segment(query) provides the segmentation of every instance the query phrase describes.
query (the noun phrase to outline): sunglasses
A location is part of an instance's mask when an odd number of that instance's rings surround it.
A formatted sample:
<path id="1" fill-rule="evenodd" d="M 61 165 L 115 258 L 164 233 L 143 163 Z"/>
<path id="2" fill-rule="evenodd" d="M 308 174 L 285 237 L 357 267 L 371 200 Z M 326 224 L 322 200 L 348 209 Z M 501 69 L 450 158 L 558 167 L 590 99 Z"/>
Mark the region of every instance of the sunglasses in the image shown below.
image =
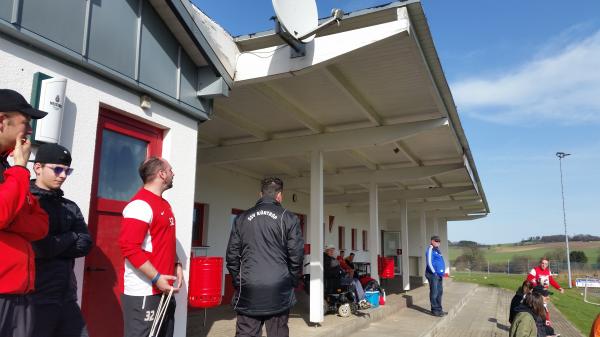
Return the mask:
<path id="1" fill-rule="evenodd" d="M 57 176 L 61 175 L 64 172 L 66 176 L 67 176 L 71 175 L 74 169 L 69 167 L 66 167 L 68 168 L 58 166 L 52 167 L 48 166 L 52 171 L 53 169 L 54 174 Z"/>
<path id="2" fill-rule="evenodd" d="M 434 242 L 438 242 L 439 244 L 440 240 L 433 240 Z"/>

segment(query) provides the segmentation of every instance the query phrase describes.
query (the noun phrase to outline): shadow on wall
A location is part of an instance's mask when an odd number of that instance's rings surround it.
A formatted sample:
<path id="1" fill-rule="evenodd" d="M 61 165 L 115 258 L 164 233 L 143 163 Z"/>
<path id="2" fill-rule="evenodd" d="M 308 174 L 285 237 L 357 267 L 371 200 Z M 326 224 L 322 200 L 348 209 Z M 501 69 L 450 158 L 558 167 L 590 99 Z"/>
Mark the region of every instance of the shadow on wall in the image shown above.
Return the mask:
<path id="1" fill-rule="evenodd" d="M 75 127 L 76 123 L 77 115 L 77 105 L 67 97 L 65 97 L 65 101 L 63 115 L 62 126 L 59 144 L 71 150 L 73 147 Z"/>

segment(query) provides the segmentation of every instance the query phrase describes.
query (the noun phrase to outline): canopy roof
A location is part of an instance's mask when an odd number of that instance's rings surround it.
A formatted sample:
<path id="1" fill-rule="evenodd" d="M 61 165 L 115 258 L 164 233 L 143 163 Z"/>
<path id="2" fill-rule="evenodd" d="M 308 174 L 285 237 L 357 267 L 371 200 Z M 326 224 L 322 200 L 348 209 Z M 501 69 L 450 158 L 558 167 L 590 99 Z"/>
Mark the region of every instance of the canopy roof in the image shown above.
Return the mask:
<path id="1" fill-rule="evenodd" d="M 314 41 L 308 45 L 305 57 L 290 58 L 291 50 L 275 32 L 265 32 L 232 39 L 224 30 L 214 29 L 213 42 L 228 48 L 218 48 L 233 70 L 233 87 L 229 97 L 215 97 L 213 118 L 199 127 L 198 165 L 213 165 L 252 177 L 282 176 L 287 191 L 309 192 L 310 161 L 308 153 L 314 150 L 324 151 L 325 204 L 345 204 L 352 212 L 367 212 L 369 182 L 376 182 L 379 186 L 380 211 L 393 211 L 396 200 L 407 199 L 412 209 L 425 209 L 438 212 L 450 220 L 462 220 L 480 217 L 490 212 L 487 201 L 425 18 L 420 1 L 400 2 L 347 14 L 339 26 L 332 26 L 318 34 Z"/>

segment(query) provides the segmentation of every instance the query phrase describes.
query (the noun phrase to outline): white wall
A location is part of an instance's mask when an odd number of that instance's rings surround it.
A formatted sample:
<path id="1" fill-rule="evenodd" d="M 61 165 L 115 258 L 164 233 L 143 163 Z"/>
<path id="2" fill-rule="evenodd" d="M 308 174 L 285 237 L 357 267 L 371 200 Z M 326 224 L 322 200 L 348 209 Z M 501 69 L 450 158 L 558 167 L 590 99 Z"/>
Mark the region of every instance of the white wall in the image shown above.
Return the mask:
<path id="1" fill-rule="evenodd" d="M 177 251 L 182 261 L 188 260 L 191 238 L 194 191 L 197 126 L 196 122 L 156 102 L 152 102 L 152 109 L 145 111 L 139 107 L 139 95 L 103 80 L 90 73 L 81 71 L 64 63 L 37 53 L 37 52 L 0 37 L 0 77 L 2 81 L 1 87 L 19 91 L 26 99 L 30 97 L 34 72 L 41 72 L 53 77 L 67 77 L 66 98 L 63 125 L 60 143 L 72 151 L 74 172 L 63 186 L 65 196 L 78 204 L 87 220 L 89 214 L 96 131 L 100 106 L 104 106 L 166 130 L 163 142 L 163 155 L 173 166 L 175 173 L 175 186 L 164 195 L 171 204 L 177 219 L 177 238 L 182 248 Z M 184 291 L 177 295 L 177 300 L 182 304 L 177 306 L 177 317 L 186 317 L 187 313 L 186 299 L 188 291 Z M 83 259 L 77 259 L 76 268 L 80 300 L 83 275 Z M 176 336 L 185 336 L 186 320 L 178 319 L 176 325 Z"/>
<path id="2" fill-rule="evenodd" d="M 198 166 L 197 173 L 196 196 L 195 201 L 208 204 L 208 215 L 206 244 L 210 247 L 207 252 L 210 256 L 224 256 L 231 229 L 231 212 L 233 208 L 245 210 L 253 206 L 258 199 L 258 194 L 260 190 L 260 181 L 241 174 L 224 169 L 208 166 Z M 343 206 L 325 206 L 324 215 L 325 229 L 324 242 L 338 246 L 338 226 L 344 226 L 346 238 L 346 255 L 351 252 L 351 228 L 357 228 L 357 261 L 362 261 L 363 255 L 366 262 L 366 254 L 362 254 L 362 230 L 368 230 L 368 214 L 349 214 Z M 283 206 L 294 212 L 306 215 L 305 230 L 310 227 L 308 223 L 309 213 L 309 195 L 302 193 L 295 192 L 297 197 L 296 203 L 292 201 L 292 191 L 285 191 L 285 177 L 281 177 L 284 183 L 284 195 Z M 329 233 L 328 218 L 330 214 L 335 216 L 333 229 Z M 310 233 L 306 233 L 306 239 Z"/>

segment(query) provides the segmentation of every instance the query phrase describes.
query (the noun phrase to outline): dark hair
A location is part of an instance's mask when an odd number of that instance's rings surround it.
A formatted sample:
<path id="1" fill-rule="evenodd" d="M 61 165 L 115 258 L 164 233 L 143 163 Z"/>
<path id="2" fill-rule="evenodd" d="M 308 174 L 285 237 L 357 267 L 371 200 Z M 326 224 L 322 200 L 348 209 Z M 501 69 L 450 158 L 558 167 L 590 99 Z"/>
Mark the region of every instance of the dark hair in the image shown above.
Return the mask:
<path id="1" fill-rule="evenodd" d="M 533 288 L 531 283 L 527 280 L 525 280 L 522 284 L 517 290 L 517 293 L 522 295 L 531 293 L 532 289 Z"/>
<path id="2" fill-rule="evenodd" d="M 545 320 L 546 316 L 546 313 L 544 305 L 544 300 L 542 295 L 537 293 L 531 293 L 526 296 L 525 301 L 526 305 L 530 308 L 534 316 L 537 316 L 542 319 Z"/>
<path id="3" fill-rule="evenodd" d="M 145 160 L 140 166 L 138 170 L 141 179 L 144 184 L 154 179 L 160 170 L 164 169 L 165 167 L 164 161 L 161 158 L 153 156 Z"/>
<path id="4" fill-rule="evenodd" d="M 550 262 L 549 261 L 548 257 L 544 256 L 540 258 L 539 263 L 540 263 L 545 260 L 546 261 Z"/>
<path id="5" fill-rule="evenodd" d="M 268 196 L 274 198 L 276 197 L 277 193 L 281 192 L 283 189 L 283 183 L 281 179 L 274 177 L 270 177 L 263 179 L 261 182 L 261 191 L 263 195 L 264 196 Z"/>

